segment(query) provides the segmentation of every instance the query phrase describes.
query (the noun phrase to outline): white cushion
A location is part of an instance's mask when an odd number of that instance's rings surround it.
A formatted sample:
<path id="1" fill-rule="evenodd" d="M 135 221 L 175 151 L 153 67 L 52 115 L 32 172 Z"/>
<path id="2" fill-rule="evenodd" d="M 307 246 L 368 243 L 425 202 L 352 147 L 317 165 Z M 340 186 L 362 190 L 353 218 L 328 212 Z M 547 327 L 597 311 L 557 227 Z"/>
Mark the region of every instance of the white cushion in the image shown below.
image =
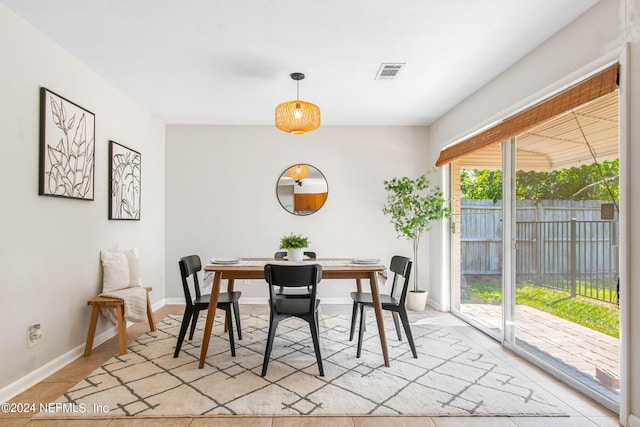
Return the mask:
<path id="1" fill-rule="evenodd" d="M 140 275 L 139 262 L 139 253 L 137 247 L 132 249 L 124 252 L 128 262 L 129 274 L 129 287 L 137 287 L 142 286 L 142 283 Z"/>
<path id="2" fill-rule="evenodd" d="M 122 252 L 118 251 L 101 251 L 101 258 L 103 270 L 103 293 L 109 292 L 130 287 L 141 286 L 141 281 L 139 273 L 139 260 L 137 247 L 130 250 Z"/>

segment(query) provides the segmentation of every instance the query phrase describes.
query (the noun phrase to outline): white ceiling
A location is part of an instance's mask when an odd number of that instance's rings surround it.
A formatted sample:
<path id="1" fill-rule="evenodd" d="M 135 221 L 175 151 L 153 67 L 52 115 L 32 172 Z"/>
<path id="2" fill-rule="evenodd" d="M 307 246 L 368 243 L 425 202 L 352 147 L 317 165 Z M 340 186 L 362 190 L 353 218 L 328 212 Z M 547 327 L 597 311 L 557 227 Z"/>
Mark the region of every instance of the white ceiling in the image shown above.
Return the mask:
<path id="1" fill-rule="evenodd" d="M 164 122 L 191 124 L 273 124 L 275 105 L 296 97 L 296 86 L 289 76 L 290 72 L 303 72 L 308 77 L 300 83 L 300 98 L 321 107 L 323 125 L 428 125 L 445 113 L 595 4 L 596 0 L 268 0 L 0 0 L 4 4 Z M 395 80 L 373 80 L 381 63 L 407 63 Z"/>

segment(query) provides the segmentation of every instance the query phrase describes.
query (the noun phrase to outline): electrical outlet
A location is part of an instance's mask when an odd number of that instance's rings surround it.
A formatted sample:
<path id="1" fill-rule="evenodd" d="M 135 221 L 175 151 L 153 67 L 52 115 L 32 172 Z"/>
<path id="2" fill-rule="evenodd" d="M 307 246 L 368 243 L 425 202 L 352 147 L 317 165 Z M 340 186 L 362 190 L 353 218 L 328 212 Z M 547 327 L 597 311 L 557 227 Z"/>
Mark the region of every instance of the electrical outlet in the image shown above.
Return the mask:
<path id="1" fill-rule="evenodd" d="M 31 347 L 37 344 L 42 335 L 41 326 L 40 324 L 33 324 L 28 328 L 27 335 L 27 341 L 28 347 Z"/>

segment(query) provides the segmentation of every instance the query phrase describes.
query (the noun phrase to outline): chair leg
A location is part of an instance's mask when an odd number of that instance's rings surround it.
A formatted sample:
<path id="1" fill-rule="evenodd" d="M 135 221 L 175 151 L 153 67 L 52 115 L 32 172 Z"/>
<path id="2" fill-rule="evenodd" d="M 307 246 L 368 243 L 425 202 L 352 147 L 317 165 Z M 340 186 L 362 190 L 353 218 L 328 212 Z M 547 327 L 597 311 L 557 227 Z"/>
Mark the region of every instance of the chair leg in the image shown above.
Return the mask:
<path id="1" fill-rule="evenodd" d="M 402 339 L 400 327 L 399 323 L 398 314 L 397 312 L 392 312 L 392 316 L 399 341 L 402 341 Z"/>
<path id="2" fill-rule="evenodd" d="M 242 340 L 242 336 L 241 325 L 240 316 L 239 305 L 237 301 L 233 303 L 233 307 L 236 324 L 237 333 L 239 341 L 240 340 Z"/>
<path id="3" fill-rule="evenodd" d="M 174 354 L 174 358 L 177 358 L 181 349 L 182 344 L 188 327 L 192 317 L 192 313 L 190 309 L 185 307 L 185 310 L 177 342 L 176 347 Z"/>
<path id="4" fill-rule="evenodd" d="M 116 306 L 116 313 L 118 325 L 118 332 L 119 342 L 120 354 L 123 355 L 127 353 L 126 346 L 126 320 L 124 314 L 124 304 Z"/>
<path id="5" fill-rule="evenodd" d="M 356 358 L 360 358 L 361 354 L 363 337 L 366 316 L 365 315 L 366 313 L 364 304 L 360 304 L 360 324 L 358 336 L 357 353 Z"/>
<path id="6" fill-rule="evenodd" d="M 156 330 L 152 307 L 149 296 L 150 288 L 147 288 L 146 299 L 147 305 L 146 309 L 147 313 L 147 317 L 150 329 L 152 332 Z"/>
<path id="7" fill-rule="evenodd" d="M 84 356 L 91 356 L 92 349 L 98 317 L 99 311 L 99 305 L 94 303 L 92 310 L 90 325 L 87 336 L 87 340 L 85 345 L 85 349 Z"/>
<path id="8" fill-rule="evenodd" d="M 267 371 L 269 360 L 272 349 L 275 333 L 279 319 L 272 314 L 270 320 L 269 330 L 267 339 L 267 343 L 265 351 L 261 376 L 264 377 Z"/>
<path id="9" fill-rule="evenodd" d="M 401 310 L 399 314 L 401 318 L 410 347 L 414 358 L 418 359 L 417 353 L 412 335 L 409 322 L 408 316 L 406 310 Z"/>
<path id="10" fill-rule="evenodd" d="M 192 312 L 191 319 L 191 325 L 189 337 L 190 342 L 193 338 L 195 332 L 197 321 L 199 316 L 200 310 L 195 310 Z"/>
<path id="11" fill-rule="evenodd" d="M 320 376 L 324 376 L 324 372 L 319 342 L 319 326 L 317 322 L 317 318 L 315 314 L 310 318 L 309 324 L 311 332 L 317 363 L 319 368 L 319 372 Z"/>
<path id="12" fill-rule="evenodd" d="M 225 307 L 225 316 L 228 326 L 229 324 L 228 332 L 232 357 L 235 357 L 236 353 L 235 352 L 235 345 L 234 338 L 233 325 L 231 313 L 231 306 L 230 304 Z"/>
<path id="13" fill-rule="evenodd" d="M 352 314 L 350 332 L 349 341 L 352 341 L 354 336 L 356 320 L 357 320 L 358 304 L 354 301 L 353 303 Z"/>

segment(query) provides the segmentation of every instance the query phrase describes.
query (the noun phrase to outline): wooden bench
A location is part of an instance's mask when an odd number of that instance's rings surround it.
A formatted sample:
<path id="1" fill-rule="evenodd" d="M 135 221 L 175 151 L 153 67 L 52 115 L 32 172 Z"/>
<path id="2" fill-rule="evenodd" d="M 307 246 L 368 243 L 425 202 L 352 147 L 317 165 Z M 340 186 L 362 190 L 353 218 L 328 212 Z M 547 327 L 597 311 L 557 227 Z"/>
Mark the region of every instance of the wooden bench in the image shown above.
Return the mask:
<path id="1" fill-rule="evenodd" d="M 84 356 L 90 356 L 91 354 L 97 323 L 99 311 L 103 308 L 108 309 L 112 308 L 116 310 L 117 323 L 120 355 L 127 354 L 125 337 L 126 329 L 126 322 L 124 314 L 124 300 L 117 298 L 99 296 L 88 301 L 86 304 L 93 307 L 91 317 L 84 354 Z M 149 295 L 152 289 L 151 287 L 146 287 L 147 310 L 147 314 L 150 330 L 156 331 Z"/>

